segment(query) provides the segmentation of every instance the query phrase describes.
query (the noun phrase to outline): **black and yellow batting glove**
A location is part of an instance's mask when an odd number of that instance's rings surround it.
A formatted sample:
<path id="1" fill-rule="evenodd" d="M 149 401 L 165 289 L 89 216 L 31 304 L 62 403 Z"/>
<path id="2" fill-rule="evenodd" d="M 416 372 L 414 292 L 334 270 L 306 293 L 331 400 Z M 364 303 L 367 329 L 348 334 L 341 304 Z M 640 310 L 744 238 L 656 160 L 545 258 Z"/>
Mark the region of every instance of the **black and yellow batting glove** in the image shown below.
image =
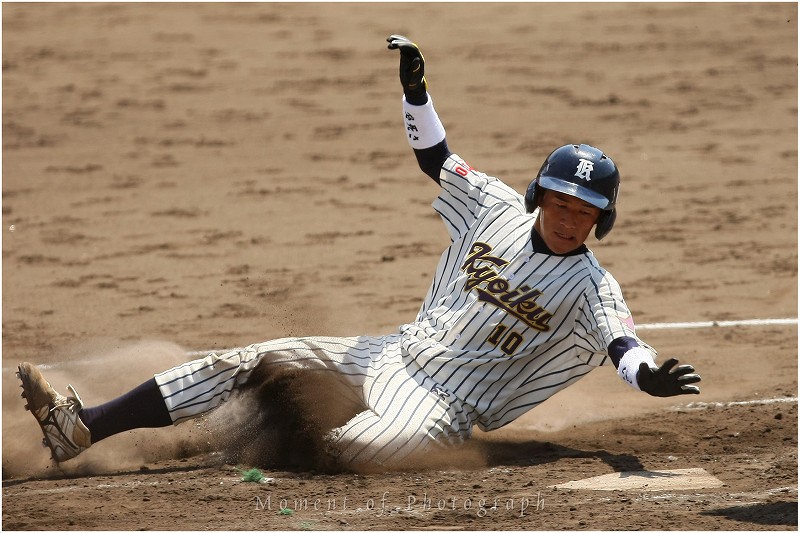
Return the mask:
<path id="1" fill-rule="evenodd" d="M 400 79 L 407 101 L 414 105 L 421 105 L 427 102 L 427 83 L 424 74 L 424 58 L 418 46 L 402 35 L 391 35 L 387 40 L 389 49 L 399 49 L 401 55 L 399 73 Z"/>

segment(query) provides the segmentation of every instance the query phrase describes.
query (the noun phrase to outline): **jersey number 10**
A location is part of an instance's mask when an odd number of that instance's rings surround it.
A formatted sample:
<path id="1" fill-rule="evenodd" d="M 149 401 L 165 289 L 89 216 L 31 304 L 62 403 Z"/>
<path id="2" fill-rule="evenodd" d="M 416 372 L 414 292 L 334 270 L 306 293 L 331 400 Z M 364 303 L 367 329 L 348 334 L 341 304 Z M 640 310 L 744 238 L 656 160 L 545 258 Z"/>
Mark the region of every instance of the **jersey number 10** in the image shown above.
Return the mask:
<path id="1" fill-rule="evenodd" d="M 508 331 L 508 326 L 501 324 L 497 324 L 493 330 L 487 338 L 488 341 L 492 344 L 499 347 L 507 356 L 512 356 L 524 339 L 520 334 L 514 331 Z"/>

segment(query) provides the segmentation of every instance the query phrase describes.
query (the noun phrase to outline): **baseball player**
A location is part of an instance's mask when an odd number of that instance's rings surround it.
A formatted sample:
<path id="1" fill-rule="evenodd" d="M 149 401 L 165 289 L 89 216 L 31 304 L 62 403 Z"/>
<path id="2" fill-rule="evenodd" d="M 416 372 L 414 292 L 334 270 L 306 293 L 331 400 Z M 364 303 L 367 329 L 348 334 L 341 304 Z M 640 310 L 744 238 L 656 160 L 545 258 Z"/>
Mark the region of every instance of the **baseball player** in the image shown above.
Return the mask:
<path id="1" fill-rule="evenodd" d="M 599 366 L 613 364 L 627 385 L 657 397 L 700 393 L 693 367 L 669 359 L 659 366 L 654 362 L 655 351 L 636 336 L 634 323 L 617 281 L 602 267 L 584 243 L 592 229 L 599 240 L 610 232 L 615 222 L 620 175 L 614 161 L 599 149 L 581 143 L 558 147 L 548 156 L 523 196 L 499 180 L 474 169 L 448 148 L 444 129 L 427 91 L 423 57 L 415 43 L 397 34 L 388 38 L 388 48 L 399 50 L 405 132 L 421 167 L 441 188 L 433 204 L 452 240 L 441 256 L 433 280 L 415 319 L 384 336 L 286 338 L 260 343 L 219 355 L 215 354 L 168 369 L 129 392 L 102 405 L 86 407 L 71 384 L 69 397 L 56 392 L 32 363 L 18 365 L 25 399 L 44 433 L 44 441 L 56 462 L 67 461 L 104 438 L 130 429 L 178 424 L 212 411 L 251 381 L 290 374 L 331 378 L 342 388 L 341 399 L 353 416 L 341 427 L 325 428 L 325 450 L 343 468 L 402 467 L 412 457 L 457 444 L 469 437 L 474 425 L 487 432 L 506 425 Z"/>

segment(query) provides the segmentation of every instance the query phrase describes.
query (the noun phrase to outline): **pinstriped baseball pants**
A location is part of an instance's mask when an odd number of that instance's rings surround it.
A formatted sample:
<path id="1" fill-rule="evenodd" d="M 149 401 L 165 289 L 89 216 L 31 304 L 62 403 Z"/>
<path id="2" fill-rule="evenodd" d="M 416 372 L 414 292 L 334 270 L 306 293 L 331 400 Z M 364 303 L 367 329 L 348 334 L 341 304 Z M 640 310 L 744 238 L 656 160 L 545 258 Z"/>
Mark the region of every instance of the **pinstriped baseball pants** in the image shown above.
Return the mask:
<path id="1" fill-rule="evenodd" d="M 204 358 L 185 363 L 154 376 L 174 424 L 194 418 L 214 409 L 227 400 L 234 391 L 247 383 L 256 368 L 272 375 L 295 371 L 328 373 L 352 392 L 352 398 L 363 410 L 343 426 L 334 429 L 325 437 L 341 466 L 383 465 L 389 467 L 402 465 L 411 457 L 424 458 L 424 454 L 461 442 L 471 434 L 472 422 L 459 400 L 439 387 L 421 372 L 408 368 L 403 360 L 400 345 L 400 334 L 376 337 L 315 337 L 282 339 L 256 344 L 220 355 L 211 354 Z"/>

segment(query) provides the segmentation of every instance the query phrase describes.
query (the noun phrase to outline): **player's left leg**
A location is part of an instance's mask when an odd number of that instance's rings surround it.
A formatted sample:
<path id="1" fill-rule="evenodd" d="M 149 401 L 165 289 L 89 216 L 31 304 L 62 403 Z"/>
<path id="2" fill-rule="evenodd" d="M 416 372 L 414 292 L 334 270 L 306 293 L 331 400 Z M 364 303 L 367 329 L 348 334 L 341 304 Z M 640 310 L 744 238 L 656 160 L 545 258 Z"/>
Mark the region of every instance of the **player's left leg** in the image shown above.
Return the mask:
<path id="1" fill-rule="evenodd" d="M 357 415 L 345 425 L 330 432 L 327 439 L 331 452 L 340 466 L 360 470 L 373 470 L 377 468 L 410 468 L 435 463 L 443 458 L 440 453 L 464 442 L 471 435 L 472 421 L 467 410 L 455 396 L 445 391 L 428 378 L 415 375 L 401 363 L 390 370 L 385 369 L 371 384 L 366 385 L 367 401 L 371 408 Z"/>

